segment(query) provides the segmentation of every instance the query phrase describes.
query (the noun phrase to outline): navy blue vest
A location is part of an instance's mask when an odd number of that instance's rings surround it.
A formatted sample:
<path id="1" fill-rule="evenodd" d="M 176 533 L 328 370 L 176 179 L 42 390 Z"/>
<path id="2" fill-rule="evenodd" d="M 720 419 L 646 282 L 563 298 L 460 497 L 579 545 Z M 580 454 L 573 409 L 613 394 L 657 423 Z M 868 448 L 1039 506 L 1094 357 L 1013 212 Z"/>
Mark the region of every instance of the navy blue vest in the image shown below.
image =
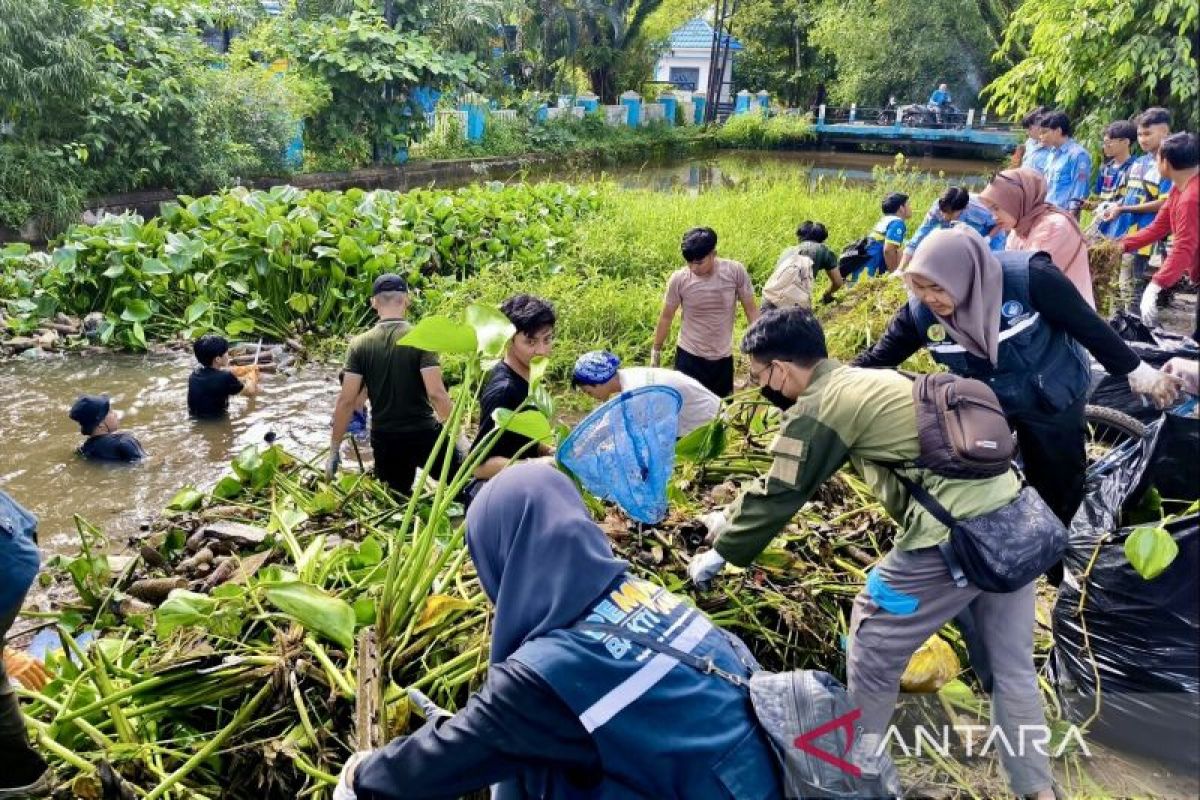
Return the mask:
<path id="1" fill-rule="evenodd" d="M 910 299 L 910 311 L 914 323 L 933 359 L 958 375 L 986 382 L 996 394 L 1009 417 L 1029 412 L 1051 413 L 1063 410 L 1083 396 L 1089 385 L 1088 359 L 1081 346 L 1060 329 L 1050 326 L 1032 306 L 1029 293 L 1029 252 L 996 253 L 1004 272 L 998 359 L 995 367 L 986 359 L 975 356 L 956 343 L 930 310 L 914 298 Z"/>
<path id="2" fill-rule="evenodd" d="M 772 800 L 783 797 L 776 760 L 755 719 L 748 691 L 616 636 L 562 629 L 524 644 L 510 657 L 538 673 L 577 715 L 599 750 L 605 780 L 587 798 L 653 798 L 657 800 Z M 748 677 L 753 659 L 740 642 L 717 629 L 701 612 L 655 584 L 627 575 L 618 578 L 585 616 L 586 620 L 618 625 L 668 643 L 675 648 L 704 658 L 712 657 L 718 667 Z"/>

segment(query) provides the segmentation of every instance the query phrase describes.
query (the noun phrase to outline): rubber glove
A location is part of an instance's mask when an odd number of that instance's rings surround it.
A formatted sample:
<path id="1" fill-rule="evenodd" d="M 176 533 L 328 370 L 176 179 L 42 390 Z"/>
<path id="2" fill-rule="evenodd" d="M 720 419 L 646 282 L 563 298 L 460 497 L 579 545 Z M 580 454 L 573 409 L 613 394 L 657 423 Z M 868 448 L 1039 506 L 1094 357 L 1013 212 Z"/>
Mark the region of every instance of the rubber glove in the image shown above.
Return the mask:
<path id="1" fill-rule="evenodd" d="M 1131 390 L 1136 394 L 1149 396 L 1158 408 L 1164 408 L 1173 403 L 1178 398 L 1179 390 L 1178 382 L 1172 375 L 1162 372 L 1143 362 L 1139 362 L 1138 367 L 1127 376 Z"/>
<path id="2" fill-rule="evenodd" d="M 652 349 L 650 356 L 650 366 L 656 368 L 661 366 L 661 349 Z"/>
<path id="3" fill-rule="evenodd" d="M 335 451 L 329 455 L 326 464 L 325 474 L 326 480 L 332 482 L 340 465 L 341 459 L 340 452 Z"/>
<path id="4" fill-rule="evenodd" d="M 421 712 L 423 717 L 428 721 L 432 721 L 444 717 L 451 717 L 452 714 L 439 706 L 426 695 L 417 689 L 411 687 L 406 690 L 412 704 L 416 706 Z"/>
<path id="5" fill-rule="evenodd" d="M 1142 322 L 1148 327 L 1153 328 L 1157 327 L 1158 323 L 1158 310 L 1157 303 L 1159 295 L 1163 289 L 1151 280 L 1148 284 L 1142 296 L 1139 309 Z"/>
<path id="6" fill-rule="evenodd" d="M 51 676 L 41 661 L 22 651 L 5 648 L 3 655 L 4 669 L 8 676 L 15 679 L 25 688 L 30 690 L 39 691 L 49 683 Z"/>
<path id="7" fill-rule="evenodd" d="M 721 533 L 727 524 L 727 519 L 722 510 L 715 510 L 700 516 L 698 521 L 706 528 L 707 534 L 704 541 L 705 544 L 711 545 Z"/>
<path id="8" fill-rule="evenodd" d="M 722 571 L 726 564 L 725 560 L 714 548 L 691 557 L 688 566 L 688 574 L 692 581 L 701 589 L 706 589 L 713 578 Z"/>
<path id="9" fill-rule="evenodd" d="M 353 788 L 354 773 L 357 766 L 362 759 L 369 755 L 371 751 L 361 751 L 353 754 L 348 758 L 340 773 L 338 782 L 333 793 L 332 800 L 358 800 Z"/>
<path id="10" fill-rule="evenodd" d="M 1178 357 L 1169 360 L 1164 366 L 1162 370 L 1165 374 L 1171 375 L 1181 382 L 1183 391 L 1191 395 L 1200 394 L 1200 361 Z"/>

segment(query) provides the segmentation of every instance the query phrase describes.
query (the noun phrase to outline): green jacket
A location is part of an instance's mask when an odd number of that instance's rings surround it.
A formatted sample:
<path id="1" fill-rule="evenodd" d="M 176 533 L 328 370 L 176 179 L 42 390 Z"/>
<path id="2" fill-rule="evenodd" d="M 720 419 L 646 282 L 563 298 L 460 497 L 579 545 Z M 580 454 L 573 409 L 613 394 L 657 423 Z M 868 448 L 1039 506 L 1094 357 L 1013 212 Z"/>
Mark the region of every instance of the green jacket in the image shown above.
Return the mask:
<path id="1" fill-rule="evenodd" d="M 769 474 L 744 491 L 730 507 L 727 524 L 719 533 L 714 547 L 727 561 L 742 567 L 749 565 L 825 481 L 849 461 L 901 528 L 894 545 L 904 551 L 937 545 L 948 536 L 948 530 L 915 501 L 891 472 L 873 462 L 910 461 L 920 455 L 911 380 L 893 371 L 847 367 L 829 358 L 815 367 L 810 384 L 783 417 L 779 433 L 769 448 L 774 458 Z M 957 518 L 974 518 L 1004 505 L 1016 497 L 1021 486 L 1015 473 L 979 480 L 950 479 L 911 466 L 904 473 L 923 485 Z"/>

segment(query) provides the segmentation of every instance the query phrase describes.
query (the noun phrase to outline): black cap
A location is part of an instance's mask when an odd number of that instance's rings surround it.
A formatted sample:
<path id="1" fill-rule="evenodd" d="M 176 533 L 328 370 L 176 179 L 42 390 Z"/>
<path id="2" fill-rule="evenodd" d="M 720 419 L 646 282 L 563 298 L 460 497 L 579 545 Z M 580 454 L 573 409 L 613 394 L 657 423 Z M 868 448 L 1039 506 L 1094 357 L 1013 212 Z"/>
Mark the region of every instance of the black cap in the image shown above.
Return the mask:
<path id="1" fill-rule="evenodd" d="M 69 411 L 69 417 L 80 425 L 82 435 L 91 435 L 95 429 L 107 416 L 110 410 L 110 401 L 106 396 L 84 395 L 77 399 Z"/>
<path id="2" fill-rule="evenodd" d="M 376 278 L 373 285 L 372 296 L 385 292 L 408 292 L 408 285 L 405 278 L 397 274 L 389 273 L 385 273 Z"/>

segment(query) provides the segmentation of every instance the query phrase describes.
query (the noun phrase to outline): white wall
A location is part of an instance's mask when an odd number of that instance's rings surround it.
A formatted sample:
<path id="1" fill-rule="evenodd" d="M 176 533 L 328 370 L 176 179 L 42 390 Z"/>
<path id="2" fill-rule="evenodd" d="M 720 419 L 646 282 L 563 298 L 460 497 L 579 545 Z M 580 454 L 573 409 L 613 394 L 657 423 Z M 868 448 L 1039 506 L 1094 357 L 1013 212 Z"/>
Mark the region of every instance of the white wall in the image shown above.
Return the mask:
<path id="1" fill-rule="evenodd" d="M 699 68 L 697 91 L 704 92 L 707 88 L 709 76 L 710 52 L 707 48 L 682 48 L 669 51 L 661 57 L 656 66 L 655 75 L 655 81 L 669 81 L 671 67 L 682 68 Z M 736 53 L 731 53 L 724 75 L 726 84 L 722 92 L 721 102 L 731 102 L 732 95 L 728 84 L 731 79 L 733 58 L 736 58 Z"/>

